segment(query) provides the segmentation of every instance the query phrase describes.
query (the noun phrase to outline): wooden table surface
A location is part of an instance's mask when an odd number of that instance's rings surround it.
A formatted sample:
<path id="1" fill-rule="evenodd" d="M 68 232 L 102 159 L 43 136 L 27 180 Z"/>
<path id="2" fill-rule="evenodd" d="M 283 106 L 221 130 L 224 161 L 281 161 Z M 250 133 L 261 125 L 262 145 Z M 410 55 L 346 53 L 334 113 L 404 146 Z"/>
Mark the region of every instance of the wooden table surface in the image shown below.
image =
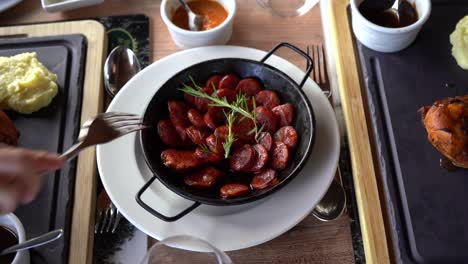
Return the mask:
<path id="1" fill-rule="evenodd" d="M 299 224 L 283 235 L 271 241 L 255 247 L 243 250 L 228 252 L 235 263 L 354 263 L 354 259 L 349 222 L 349 218 L 345 215 L 332 223 L 324 223 L 317 220 L 310 214 Z M 323 43 L 323 37 L 320 10 L 318 5 L 304 16 L 293 18 L 284 18 L 274 17 L 264 10 L 256 6 L 256 0 L 238 0 L 238 11 L 235 21 L 233 36 L 228 44 L 246 46 L 267 50 L 279 42 L 287 41 L 303 49 L 308 45 Z M 159 15 L 160 0 L 106 0 L 104 4 L 87 8 L 61 13 L 49 14 L 42 10 L 39 0 L 25 0 L 7 12 L 0 13 L 0 25 L 99 17 L 117 15 L 144 14 L 150 17 L 150 33 L 152 53 L 152 59 L 156 60 L 179 50 L 172 41 L 166 28 Z M 302 58 L 288 51 L 278 53 L 283 57 L 302 67 L 305 65 Z"/>

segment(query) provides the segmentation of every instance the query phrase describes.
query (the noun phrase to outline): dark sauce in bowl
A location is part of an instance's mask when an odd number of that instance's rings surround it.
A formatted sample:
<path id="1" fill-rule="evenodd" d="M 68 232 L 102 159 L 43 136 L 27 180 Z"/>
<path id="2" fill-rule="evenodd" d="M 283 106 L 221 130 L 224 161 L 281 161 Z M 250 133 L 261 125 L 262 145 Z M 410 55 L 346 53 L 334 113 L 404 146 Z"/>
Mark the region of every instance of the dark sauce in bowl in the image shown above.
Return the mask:
<path id="1" fill-rule="evenodd" d="M 15 233 L 8 228 L 3 226 L 0 226 L 0 251 L 1 251 L 12 246 L 17 244 L 18 243 L 18 239 Z M 0 264 L 11 264 L 13 261 L 16 255 L 16 253 L 12 253 L 6 255 L 0 256 Z"/>
<path id="2" fill-rule="evenodd" d="M 409 26 L 417 21 L 419 17 L 416 9 L 414 5 L 405 0 L 400 3 L 399 10 L 399 17 L 393 12 L 379 6 L 374 6 L 366 3 L 359 6 L 359 10 L 362 15 L 371 22 L 380 26 L 392 28 L 397 28 Z M 375 1 L 373 0 L 368 0 L 364 2 Z"/>

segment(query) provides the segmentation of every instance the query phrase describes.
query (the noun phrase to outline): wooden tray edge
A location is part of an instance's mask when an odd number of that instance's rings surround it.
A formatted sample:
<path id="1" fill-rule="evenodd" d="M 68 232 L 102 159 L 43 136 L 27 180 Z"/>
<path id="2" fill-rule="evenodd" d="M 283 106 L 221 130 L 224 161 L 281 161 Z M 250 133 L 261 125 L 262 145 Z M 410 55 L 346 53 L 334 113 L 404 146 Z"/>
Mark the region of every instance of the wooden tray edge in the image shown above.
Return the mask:
<path id="1" fill-rule="evenodd" d="M 91 118 L 102 111 L 103 93 L 103 78 L 101 73 L 105 58 L 105 52 L 107 48 L 107 38 L 104 26 L 99 22 L 92 20 L 85 20 L 81 21 L 49 23 L 36 25 L 15 26 L 0 28 L 0 35 L 5 36 L 12 35 L 10 36 L 24 35 L 35 37 L 52 35 L 83 34 L 87 39 L 86 65 L 84 77 L 81 117 L 81 123 Z M 97 170 L 96 166 L 95 149 L 91 148 L 82 152 L 78 157 L 74 195 L 74 203 L 71 229 L 70 244 L 69 257 L 69 264 L 92 263 L 92 258 L 94 235 L 95 207 L 96 193 L 95 191 Z"/>
<path id="2" fill-rule="evenodd" d="M 361 83 L 359 75 L 357 54 L 354 45 L 350 19 L 347 8 L 350 0 L 335 0 L 331 2 L 330 15 L 332 43 L 335 58 L 340 94 L 347 130 L 353 173 L 354 182 L 366 261 L 368 263 L 391 263 L 389 244 L 391 244 L 386 232 L 384 218 L 385 213 L 382 207 L 377 177 L 378 173 L 374 160 L 371 146 L 372 142 L 369 132 L 364 101 L 364 95 L 361 90 Z"/>

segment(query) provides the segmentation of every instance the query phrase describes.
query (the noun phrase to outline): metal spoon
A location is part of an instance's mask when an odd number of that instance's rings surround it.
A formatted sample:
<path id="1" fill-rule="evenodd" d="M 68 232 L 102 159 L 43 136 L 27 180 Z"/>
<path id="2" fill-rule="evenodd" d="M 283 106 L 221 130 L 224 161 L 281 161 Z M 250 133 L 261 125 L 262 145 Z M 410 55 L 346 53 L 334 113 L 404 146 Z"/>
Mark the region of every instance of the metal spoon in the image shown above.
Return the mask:
<path id="1" fill-rule="evenodd" d="M 313 215 L 320 220 L 326 222 L 334 220 L 338 218 L 342 215 L 345 210 L 346 206 L 346 198 L 345 191 L 343 187 L 337 180 L 333 180 L 332 184 L 325 195 L 322 199 L 316 206 L 312 212 Z M 338 172 L 340 175 L 340 171 L 338 168 Z"/>
<path id="2" fill-rule="evenodd" d="M 16 251 L 25 250 L 30 248 L 37 247 L 51 242 L 61 237 L 63 233 L 63 229 L 59 229 L 47 233 L 38 237 L 31 239 L 16 245 L 8 248 L 0 252 L 0 256 L 16 252 Z"/>
<path id="3" fill-rule="evenodd" d="M 190 30 L 193 31 L 199 31 L 202 29 L 203 21 L 203 16 L 201 15 L 195 14 L 186 3 L 184 0 L 179 0 L 179 1 L 182 6 L 186 11 L 188 15 L 188 25 Z"/>
<path id="4" fill-rule="evenodd" d="M 104 76 L 105 88 L 109 96 L 112 98 L 116 95 L 119 90 L 123 87 L 125 83 L 141 70 L 141 66 L 137 57 L 134 52 L 126 47 L 122 46 L 118 46 L 112 50 L 106 60 L 104 67 Z"/>
<path id="5" fill-rule="evenodd" d="M 393 12 L 396 16 L 398 19 L 399 21 L 399 10 L 400 2 L 403 0 L 395 0 L 395 1 L 391 7 L 391 8 L 388 9 L 383 12 Z"/>

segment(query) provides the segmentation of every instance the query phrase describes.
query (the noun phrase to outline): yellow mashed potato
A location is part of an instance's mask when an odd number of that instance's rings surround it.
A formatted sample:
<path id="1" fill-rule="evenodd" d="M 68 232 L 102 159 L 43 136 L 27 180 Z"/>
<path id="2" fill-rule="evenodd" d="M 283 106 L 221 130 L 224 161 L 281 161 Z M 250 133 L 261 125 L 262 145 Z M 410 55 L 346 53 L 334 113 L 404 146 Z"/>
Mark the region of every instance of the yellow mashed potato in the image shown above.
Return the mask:
<path id="1" fill-rule="evenodd" d="M 466 16 L 458 22 L 455 30 L 450 36 L 450 41 L 452 45 L 452 54 L 461 68 L 468 70 L 468 16 Z"/>
<path id="2" fill-rule="evenodd" d="M 36 111 L 50 104 L 52 100 L 58 93 L 57 76 L 49 71 L 42 63 L 38 61 L 36 52 L 19 54 L 11 57 L 0 57 L 0 109 L 11 109 L 21 113 L 28 114 Z"/>

